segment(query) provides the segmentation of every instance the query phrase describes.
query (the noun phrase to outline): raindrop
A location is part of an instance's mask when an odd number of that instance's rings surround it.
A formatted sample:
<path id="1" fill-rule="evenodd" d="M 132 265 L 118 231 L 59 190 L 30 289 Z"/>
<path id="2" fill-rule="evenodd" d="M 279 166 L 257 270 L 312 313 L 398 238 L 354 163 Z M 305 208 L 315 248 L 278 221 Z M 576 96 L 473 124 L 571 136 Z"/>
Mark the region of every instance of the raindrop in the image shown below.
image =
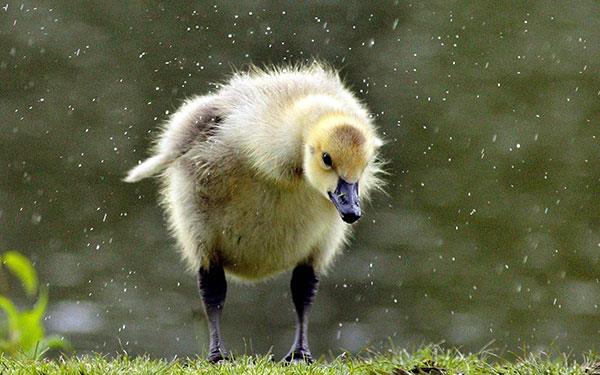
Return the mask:
<path id="1" fill-rule="evenodd" d="M 41 214 L 37 213 L 33 213 L 31 219 L 32 224 L 34 224 L 36 225 L 40 223 L 42 219 L 42 218 Z"/>

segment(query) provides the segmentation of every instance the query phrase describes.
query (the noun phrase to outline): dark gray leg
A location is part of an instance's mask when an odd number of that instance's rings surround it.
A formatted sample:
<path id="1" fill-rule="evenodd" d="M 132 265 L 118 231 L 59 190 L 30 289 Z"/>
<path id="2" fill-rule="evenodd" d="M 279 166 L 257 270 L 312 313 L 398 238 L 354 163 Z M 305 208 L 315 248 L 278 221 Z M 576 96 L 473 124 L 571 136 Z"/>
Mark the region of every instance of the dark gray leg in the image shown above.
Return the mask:
<path id="1" fill-rule="evenodd" d="M 308 315 L 312 304 L 316 295 L 318 284 L 318 279 L 312 266 L 307 264 L 297 265 L 293 272 L 291 282 L 291 287 L 292 297 L 297 315 L 297 321 L 295 339 L 290 351 L 283 360 L 289 362 L 305 361 L 309 363 L 314 362 L 308 346 L 307 332 L 308 324 Z"/>
<path id="2" fill-rule="evenodd" d="M 220 331 L 220 319 L 226 295 L 227 287 L 224 271 L 222 266 L 218 265 L 212 265 L 207 269 L 200 268 L 198 275 L 198 284 L 200 295 L 203 301 L 207 318 L 210 337 L 209 346 L 209 352 L 207 360 L 214 363 L 227 359 L 227 354 L 222 343 Z"/>

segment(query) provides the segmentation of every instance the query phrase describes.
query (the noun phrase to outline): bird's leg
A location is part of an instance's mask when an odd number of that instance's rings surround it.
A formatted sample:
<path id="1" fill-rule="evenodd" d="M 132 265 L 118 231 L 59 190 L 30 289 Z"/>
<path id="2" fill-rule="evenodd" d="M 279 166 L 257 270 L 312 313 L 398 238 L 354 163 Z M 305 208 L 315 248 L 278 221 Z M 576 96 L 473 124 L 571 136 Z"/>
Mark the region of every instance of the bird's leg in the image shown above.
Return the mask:
<path id="1" fill-rule="evenodd" d="M 291 282 L 291 289 L 292 297 L 297 315 L 297 319 L 295 339 L 290 351 L 283 360 L 289 362 L 305 361 L 309 363 L 314 362 L 308 346 L 307 332 L 308 324 L 308 315 L 316 294 L 319 281 L 312 266 L 308 264 L 302 264 L 297 266 L 293 271 Z"/>
<path id="2" fill-rule="evenodd" d="M 206 269 L 200 268 L 198 275 L 198 285 L 201 298 L 203 302 L 207 318 L 210 337 L 209 346 L 209 352 L 207 360 L 214 363 L 227 359 L 227 354 L 222 343 L 220 329 L 220 319 L 226 297 L 227 285 L 223 267 L 220 265 L 211 265 Z"/>

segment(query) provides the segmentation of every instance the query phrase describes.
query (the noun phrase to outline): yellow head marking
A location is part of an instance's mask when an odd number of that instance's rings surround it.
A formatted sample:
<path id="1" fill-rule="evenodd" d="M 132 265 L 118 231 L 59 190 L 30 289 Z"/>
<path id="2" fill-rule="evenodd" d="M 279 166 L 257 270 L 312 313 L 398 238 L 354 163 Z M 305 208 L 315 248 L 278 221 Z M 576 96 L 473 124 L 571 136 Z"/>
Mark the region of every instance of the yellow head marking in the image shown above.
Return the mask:
<path id="1" fill-rule="evenodd" d="M 330 154 L 333 164 L 333 169 L 337 172 L 339 176 L 348 181 L 356 181 L 360 176 L 368 161 L 369 151 L 367 150 L 366 137 L 360 129 L 347 123 L 342 123 L 331 128 L 330 132 L 321 145 L 323 151 Z"/>
<path id="2" fill-rule="evenodd" d="M 340 114 L 332 114 L 322 118 L 308 133 L 306 138 L 309 155 L 305 155 L 305 166 L 310 174 L 309 178 L 317 185 L 327 185 L 327 189 L 335 188 L 339 178 L 351 183 L 358 181 L 367 165 L 375 150 L 373 143 L 374 136 L 370 128 L 355 118 Z M 331 161 L 331 168 L 324 161 L 325 152 Z"/>

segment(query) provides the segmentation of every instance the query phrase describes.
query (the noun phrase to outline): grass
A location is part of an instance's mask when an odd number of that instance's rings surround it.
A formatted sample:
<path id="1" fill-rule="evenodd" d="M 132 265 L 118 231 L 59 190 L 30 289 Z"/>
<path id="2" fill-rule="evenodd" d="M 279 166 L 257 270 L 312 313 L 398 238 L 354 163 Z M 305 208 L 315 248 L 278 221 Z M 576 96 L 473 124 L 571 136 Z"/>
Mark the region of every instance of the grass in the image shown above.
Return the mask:
<path id="1" fill-rule="evenodd" d="M 435 375 L 466 374 L 471 375 L 487 374 L 518 375 L 532 374 L 557 375 L 600 375 L 600 366 L 594 364 L 600 357 L 590 356 L 582 364 L 571 360 L 564 356 L 552 357 L 545 355 L 529 355 L 514 362 L 508 362 L 496 357 L 488 352 L 467 355 L 455 350 L 443 350 L 437 347 L 427 347 L 412 353 L 400 350 L 391 350 L 385 353 L 371 353 L 354 356 L 342 356 L 330 361 L 321 360 L 311 365 L 300 364 L 287 366 L 273 362 L 267 357 L 255 357 L 243 356 L 224 364 L 212 365 L 203 360 L 180 360 L 169 361 L 138 357 L 132 358 L 125 355 L 115 358 L 108 358 L 100 355 L 69 358 L 54 360 L 17 360 L 0 356 L 0 374 L 150 374 L 306 374 L 379 374 L 402 375 L 424 374 Z"/>

